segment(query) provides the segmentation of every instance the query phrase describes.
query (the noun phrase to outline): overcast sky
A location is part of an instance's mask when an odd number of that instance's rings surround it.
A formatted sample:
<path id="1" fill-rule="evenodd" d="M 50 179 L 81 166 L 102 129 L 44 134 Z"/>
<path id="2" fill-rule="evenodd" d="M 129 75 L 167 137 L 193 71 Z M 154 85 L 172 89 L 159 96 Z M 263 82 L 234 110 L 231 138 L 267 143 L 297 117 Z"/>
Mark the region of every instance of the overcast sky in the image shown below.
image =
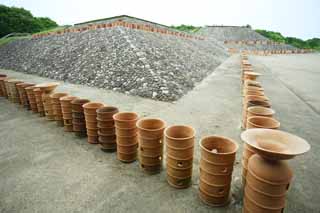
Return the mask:
<path id="1" fill-rule="evenodd" d="M 320 37 L 320 0 L 220 0 L 160 0 L 156 1 L 146 0 L 0 0 L 0 3 L 9 6 L 23 7 L 32 12 L 34 16 L 48 17 L 54 20 L 60 25 L 69 24 L 124 14 L 141 18 L 167 25 L 189 24 L 198 26 L 211 25 L 244 25 L 249 24 L 256 29 L 264 29 L 281 32 L 283 35 L 297 37 L 304 39 L 316 37 Z"/>

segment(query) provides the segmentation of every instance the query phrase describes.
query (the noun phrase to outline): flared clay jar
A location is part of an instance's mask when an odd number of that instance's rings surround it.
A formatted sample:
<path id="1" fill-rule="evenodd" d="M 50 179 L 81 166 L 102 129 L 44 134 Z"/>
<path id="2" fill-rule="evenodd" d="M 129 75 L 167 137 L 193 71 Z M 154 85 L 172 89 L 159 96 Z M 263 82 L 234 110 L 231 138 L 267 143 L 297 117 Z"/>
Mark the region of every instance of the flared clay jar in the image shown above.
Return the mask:
<path id="1" fill-rule="evenodd" d="M 272 160 L 285 160 L 293 158 L 298 155 L 302 155 L 310 150 L 310 146 L 307 141 L 301 138 L 290 133 L 285 132 L 280 130 L 267 129 L 259 128 L 255 128 L 251 129 L 248 129 L 241 133 L 241 139 L 251 147 L 253 148 L 256 153 L 267 159 Z"/>

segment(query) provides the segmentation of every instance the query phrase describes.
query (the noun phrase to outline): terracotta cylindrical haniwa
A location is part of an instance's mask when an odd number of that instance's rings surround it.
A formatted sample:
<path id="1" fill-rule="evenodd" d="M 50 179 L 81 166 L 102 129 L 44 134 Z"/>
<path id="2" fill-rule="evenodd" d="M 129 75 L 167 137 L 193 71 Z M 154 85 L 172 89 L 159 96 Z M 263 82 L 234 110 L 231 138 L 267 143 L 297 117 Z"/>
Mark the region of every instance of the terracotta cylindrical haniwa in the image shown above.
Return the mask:
<path id="1" fill-rule="evenodd" d="M 76 99 L 72 101 L 71 100 L 72 110 L 72 119 L 73 131 L 74 131 L 76 136 L 81 137 L 85 137 L 87 136 L 87 132 L 85 118 L 84 112 L 83 105 L 90 102 L 90 100 L 86 99 Z"/>
<path id="2" fill-rule="evenodd" d="M 52 105 L 50 96 L 58 85 L 60 84 L 58 83 L 44 83 L 42 84 L 37 84 L 35 87 L 40 89 L 43 93 L 42 94 L 42 99 L 45 112 L 46 120 L 50 121 L 54 121 L 55 120 L 55 116 L 54 114 Z"/>
<path id="3" fill-rule="evenodd" d="M 24 82 L 19 80 L 13 79 L 9 80 L 8 81 L 8 87 L 10 92 L 10 96 L 9 99 L 11 102 L 20 104 L 20 99 L 18 91 L 16 85 L 20 83 L 22 83 Z"/>
<path id="4" fill-rule="evenodd" d="M 97 117 L 97 109 L 98 109 L 104 106 L 104 104 L 102 103 L 94 102 L 90 102 L 83 105 L 84 112 L 86 124 L 88 138 L 88 142 L 92 144 L 99 144 L 98 137 Z"/>
<path id="5" fill-rule="evenodd" d="M 200 170 L 199 195 L 202 201 L 209 205 L 216 206 L 222 206 L 227 204 L 230 200 L 230 192 L 232 176 L 233 166 L 235 161 L 236 153 L 238 149 L 238 145 L 232 140 L 224 137 L 218 136 L 210 136 L 203 138 L 200 142 L 201 153 L 200 166 Z"/>
<path id="6" fill-rule="evenodd" d="M 108 152 L 116 151 L 117 147 L 115 130 L 115 126 L 114 122 L 113 115 L 119 112 L 118 108 L 111 106 L 107 106 L 97 109 L 97 121 L 98 133 L 99 137 L 98 140 L 103 151 L 110 151 Z"/>
<path id="7" fill-rule="evenodd" d="M 253 107 L 248 107 L 247 110 L 247 117 L 258 116 L 269 117 L 273 117 L 275 113 L 275 111 L 273 109 L 260 106 L 251 106 Z"/>
<path id="8" fill-rule="evenodd" d="M 247 118 L 247 129 L 254 128 L 274 129 L 278 129 L 280 126 L 280 122 L 273 118 L 261 116 L 252 116 Z"/>
<path id="9" fill-rule="evenodd" d="M 132 112 L 119 112 L 115 114 L 114 113 L 113 118 L 115 123 L 117 143 L 117 157 L 120 161 L 128 163 L 135 161 L 137 158 L 137 150 L 138 146 L 137 131 L 136 123 L 138 119 L 138 115 L 136 113 Z"/>
<path id="10" fill-rule="evenodd" d="M 58 126 L 62 126 L 63 128 L 64 124 L 62 112 L 60 100 L 60 98 L 64 97 L 68 95 L 68 93 L 55 93 L 50 95 L 51 101 L 54 117 L 55 120 Z"/>
<path id="11" fill-rule="evenodd" d="M 176 188 L 186 188 L 190 186 L 192 177 L 192 167 L 194 146 L 195 134 L 195 130 L 189 126 L 177 125 L 175 126 L 171 126 L 165 129 L 164 133 L 165 137 L 167 156 L 166 167 L 167 165 L 167 180 L 170 185 Z"/>
<path id="12" fill-rule="evenodd" d="M 293 175 L 292 171 L 286 162 L 280 160 L 272 161 L 265 159 L 255 153 L 254 155 L 250 157 L 248 164 L 248 171 L 246 179 L 246 183 L 244 192 L 244 201 L 243 212 L 283 212 L 285 207 L 286 194 L 289 188 L 290 183 Z"/>
<path id="13" fill-rule="evenodd" d="M 267 101 L 265 97 L 255 96 L 248 96 L 244 98 L 243 102 L 242 119 L 242 128 L 246 129 L 247 119 L 247 111 L 248 107 L 256 106 L 260 106 L 268 108 L 272 107 L 271 106 L 271 104 Z"/>
<path id="14" fill-rule="evenodd" d="M 18 91 L 20 99 L 20 101 L 23 107 L 28 108 L 29 105 L 28 100 L 27 94 L 25 88 L 30 86 L 34 86 L 36 84 L 30 83 L 20 83 L 18 84 L 17 85 Z"/>
<path id="15" fill-rule="evenodd" d="M 25 89 L 27 94 L 29 106 L 33 113 L 37 113 L 38 111 L 35 97 L 34 93 L 34 89 L 37 87 L 33 86 L 29 86 L 31 87 L 26 87 Z"/>
<path id="16" fill-rule="evenodd" d="M 45 112 L 42 99 L 42 95 L 43 91 L 41 89 L 37 88 L 36 88 L 32 91 L 34 91 L 35 99 L 36 99 L 36 103 L 38 111 L 40 117 L 44 117 L 45 116 Z"/>
<path id="17" fill-rule="evenodd" d="M 150 118 L 144 118 L 139 120 L 136 124 L 138 129 L 139 151 L 139 159 L 140 167 L 146 172 L 152 174 L 160 172 L 162 168 L 163 150 L 163 136 L 164 130 L 166 125 L 164 121 L 160 119 Z"/>
<path id="18" fill-rule="evenodd" d="M 59 99 L 60 101 L 62 114 L 64 125 L 64 131 L 69 132 L 73 132 L 72 117 L 72 106 L 71 102 L 76 99 L 78 98 L 74 96 L 64 96 Z"/>
<path id="19" fill-rule="evenodd" d="M 5 90 L 4 80 L 7 79 L 7 75 L 5 74 L 0 74 L 0 96 L 5 97 L 7 96 L 6 89 Z"/>
<path id="20" fill-rule="evenodd" d="M 10 78 L 6 78 L 3 80 L 4 90 L 5 92 L 6 90 L 6 97 L 9 101 L 10 99 L 10 95 L 9 82 L 7 82 L 11 79 Z"/>

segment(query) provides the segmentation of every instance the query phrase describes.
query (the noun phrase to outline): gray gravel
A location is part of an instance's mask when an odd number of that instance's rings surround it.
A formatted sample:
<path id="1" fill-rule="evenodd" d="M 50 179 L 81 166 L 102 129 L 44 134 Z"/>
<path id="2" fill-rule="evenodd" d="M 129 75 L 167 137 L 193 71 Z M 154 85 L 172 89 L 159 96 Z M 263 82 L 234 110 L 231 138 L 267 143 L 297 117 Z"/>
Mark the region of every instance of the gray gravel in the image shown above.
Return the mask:
<path id="1" fill-rule="evenodd" d="M 225 49 L 208 40 L 183 39 L 175 36 L 148 32 L 121 27 L 87 31 L 80 33 L 69 33 L 57 36 L 50 36 L 38 39 L 27 39 L 14 41 L 0 48 L 0 67 L 60 80 L 108 89 L 134 95 L 165 101 L 175 101 L 185 94 L 217 67 L 228 55 Z"/>

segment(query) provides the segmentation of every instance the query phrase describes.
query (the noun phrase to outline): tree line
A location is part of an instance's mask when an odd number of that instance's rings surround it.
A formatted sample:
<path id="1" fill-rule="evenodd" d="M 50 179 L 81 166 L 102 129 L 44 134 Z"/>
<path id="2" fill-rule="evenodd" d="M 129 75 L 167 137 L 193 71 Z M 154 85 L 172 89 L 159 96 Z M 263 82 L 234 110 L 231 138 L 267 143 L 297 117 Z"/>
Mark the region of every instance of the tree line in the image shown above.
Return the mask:
<path id="1" fill-rule="evenodd" d="M 45 17 L 34 17 L 31 13 L 31 12 L 22 8 L 13 7 L 9 7 L 0 4 L 0 37 L 2 37 L 8 34 L 13 33 L 34 33 L 47 30 L 54 28 L 58 26 L 57 23 L 49 18 Z"/>

